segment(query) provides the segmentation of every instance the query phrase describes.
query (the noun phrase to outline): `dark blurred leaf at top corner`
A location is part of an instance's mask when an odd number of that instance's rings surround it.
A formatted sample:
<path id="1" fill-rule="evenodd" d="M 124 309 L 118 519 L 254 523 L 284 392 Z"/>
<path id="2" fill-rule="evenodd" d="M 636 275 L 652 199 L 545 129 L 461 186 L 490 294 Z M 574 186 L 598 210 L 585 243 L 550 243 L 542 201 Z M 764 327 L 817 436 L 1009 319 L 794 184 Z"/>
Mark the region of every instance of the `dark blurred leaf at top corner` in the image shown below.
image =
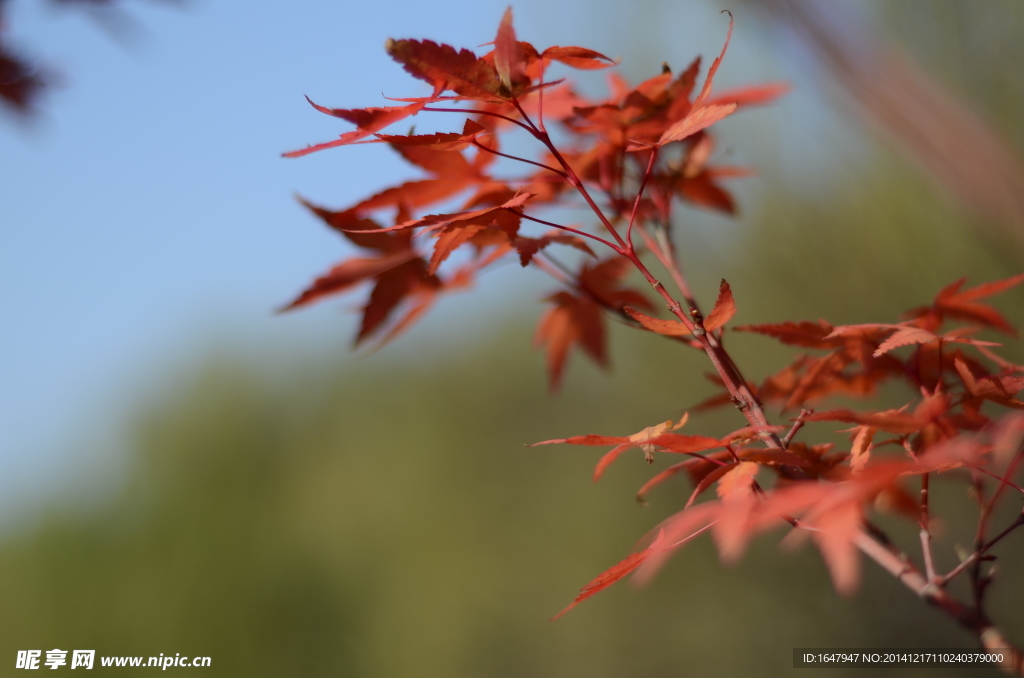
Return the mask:
<path id="1" fill-rule="evenodd" d="M 9 27 L 5 10 L 6 0 L 0 0 L 0 102 L 22 119 L 32 119 L 38 115 L 40 102 L 47 91 L 56 84 L 56 78 L 43 67 L 34 64 L 32 59 L 13 47 L 8 38 Z M 84 12 L 115 41 L 124 47 L 130 47 L 138 41 L 142 27 L 124 7 L 124 0 L 47 0 L 49 4 L 59 9 L 75 9 Z M 184 0 L 151 0 L 156 3 L 175 6 L 184 6 Z"/>
<path id="2" fill-rule="evenodd" d="M 34 112 L 38 98 L 47 84 L 47 78 L 36 69 L 21 55 L 11 47 L 6 39 L 7 21 L 5 13 L 6 0 L 0 0 L 0 100 L 9 108 L 20 114 L 27 116 Z"/>

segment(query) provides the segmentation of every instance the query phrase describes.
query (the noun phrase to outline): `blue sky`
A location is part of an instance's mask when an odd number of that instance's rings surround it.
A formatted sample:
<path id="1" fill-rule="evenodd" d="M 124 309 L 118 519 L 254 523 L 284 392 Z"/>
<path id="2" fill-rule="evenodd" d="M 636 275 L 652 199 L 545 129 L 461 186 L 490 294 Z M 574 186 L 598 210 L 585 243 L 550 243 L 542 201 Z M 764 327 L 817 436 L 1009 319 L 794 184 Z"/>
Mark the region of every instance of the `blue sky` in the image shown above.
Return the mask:
<path id="1" fill-rule="evenodd" d="M 386 37 L 425 37 L 471 48 L 492 39 L 505 2 L 226 2 L 195 0 L 177 8 L 135 2 L 126 8 L 141 28 L 126 47 L 85 16 L 35 0 L 12 0 L 8 20 L 13 42 L 62 74 L 64 85 L 51 93 L 37 122 L 28 126 L 0 117 L 0 444 L 0 515 L 87 469 L 100 447 L 117 445 L 118 425 L 139 402 L 217 342 L 290 364 L 311 351 L 345 356 L 354 326 L 342 310 L 353 303 L 328 303 L 304 312 L 275 317 L 271 311 L 346 252 L 343 244 L 293 201 L 296 191 L 324 205 L 341 207 L 410 172 L 381 146 L 344 148 L 288 161 L 279 153 L 333 137 L 350 127 L 309 108 L 302 95 L 337 108 L 382 105 L 381 93 L 397 96 L 422 93 L 424 85 L 408 77 L 382 50 Z M 709 57 L 719 51 L 727 23 L 713 3 L 650 3 L 646 14 L 619 2 L 530 3 L 515 6 L 518 35 L 539 45 L 580 44 L 614 55 L 637 55 L 626 74 L 654 73 L 665 58 L 679 68 L 699 53 Z M 763 55 L 770 48 L 785 56 L 787 45 L 771 45 L 749 10 L 739 17 L 732 48 L 718 80 L 722 87 L 756 80 L 800 77 Z M 755 164 L 783 151 L 811 163 L 813 148 L 786 150 L 781 140 L 813 99 L 799 93 L 762 117 L 756 134 L 735 123 L 736 143 L 753 146 L 741 159 Z M 407 351 L 415 346 L 407 340 L 388 350 Z M 448 123 L 423 119 L 417 129 Z M 499 282 L 483 295 L 498 295 Z"/>

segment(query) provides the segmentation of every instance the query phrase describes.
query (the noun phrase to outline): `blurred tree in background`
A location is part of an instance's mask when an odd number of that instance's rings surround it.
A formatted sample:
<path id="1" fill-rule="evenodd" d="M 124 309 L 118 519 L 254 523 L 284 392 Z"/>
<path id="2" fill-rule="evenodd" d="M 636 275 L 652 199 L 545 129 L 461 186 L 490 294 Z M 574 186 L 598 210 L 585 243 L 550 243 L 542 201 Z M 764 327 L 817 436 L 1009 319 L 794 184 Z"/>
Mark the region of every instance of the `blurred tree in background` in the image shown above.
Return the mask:
<path id="1" fill-rule="evenodd" d="M 792 647 L 966 646 L 972 641 L 950 622 L 914 600 L 894 581 L 867 565 L 862 593 L 852 601 L 837 599 L 816 553 L 780 554 L 769 538 L 735 568 L 722 568 L 706 540 L 686 549 L 648 590 L 611 589 L 552 625 L 545 621 L 689 493 L 684 481 L 664 488 L 642 509 L 630 497 L 651 473 L 637 458 L 616 468 L 596 487 L 589 480 L 597 451 L 521 447 L 525 443 L 581 431 L 621 434 L 676 416 L 709 393 L 702 358 L 621 329 L 614 337 L 616 374 L 602 375 L 575 361 L 561 397 L 546 396 L 539 356 L 528 354 L 527 318 L 494 332 L 476 344 L 399 357 L 329 369 L 320 358 L 318 376 L 268 377 L 260 366 L 216 355 L 135 422 L 134 451 L 120 489 L 98 507 L 59 509 L 9 534 L 0 546 L 0 657 L 24 648 L 93 648 L 106 655 L 193 654 L 213 657 L 212 676 L 538 676 L 789 675 Z M 799 177 L 776 178 L 771 165 L 758 166 L 763 182 L 728 239 L 697 231 L 680 246 L 699 294 L 709 296 L 723 275 L 733 286 L 744 324 L 823 316 L 835 323 L 882 321 L 931 298 L 939 287 L 965 274 L 974 282 L 1007 277 L 1024 269 L 1024 252 L 1012 219 L 973 206 L 942 183 L 949 172 L 931 172 L 874 119 L 879 135 L 861 130 L 831 158 L 844 180 L 804 190 Z M 1024 110 L 1023 5 L 1008 3 L 916 2 L 877 4 L 870 13 L 875 39 L 900 44 L 913 61 L 989 125 L 1018 164 L 1024 147 L 1019 123 Z M 1024 638 L 1023 596 L 1024 545 L 1016 538 L 1005 544 L 991 612 L 1011 638 Z M 758 337 L 735 337 L 734 354 L 756 380 L 783 364 L 788 351 Z M 949 524 L 937 547 L 948 558 L 970 525 Z M 1000 303 L 1013 323 L 1024 322 L 1023 294 L 1016 290 Z M 706 416 L 700 430 L 730 431 L 731 412 Z M 967 498 L 944 493 L 941 482 L 934 493 L 946 516 Z M 1004 355 L 1020 363 L 1024 352 L 1011 341 Z M 850 92 L 833 79 L 841 103 Z M 765 16 L 788 20 L 766 4 Z"/>
<path id="2" fill-rule="evenodd" d="M 793 646 L 963 646 L 971 640 L 954 625 L 916 601 L 893 580 L 868 566 L 862 595 L 849 602 L 834 595 L 824 567 L 811 548 L 785 555 L 767 538 L 736 568 L 722 568 L 708 541 L 686 550 L 648 590 L 616 587 L 553 624 L 547 621 L 598 568 L 617 561 L 635 538 L 689 493 L 685 481 L 666 487 L 644 508 L 630 498 L 651 472 L 639 457 L 621 465 L 596 486 L 589 481 L 594 454 L 577 450 L 526 449 L 521 444 L 574 429 L 629 430 L 678 413 L 665 404 L 692 402 L 703 388 L 673 352 L 630 332 L 621 335 L 621 372 L 610 378 L 590 370 L 577 375 L 561 399 L 548 400 L 535 356 L 526 360 L 523 332 L 511 328 L 498 339 L 459 355 L 440 355 L 431 363 L 368 369 L 344 367 L 315 379 L 267 380 L 256 366 L 216 357 L 136 422 L 136 455 L 121 492 L 99 511 L 52 516 L 6 542 L 0 553 L 0 655 L 31 647 L 96 648 L 100 654 L 187 654 L 212 656 L 211 675 L 245 676 L 622 676 L 788 674 Z M 998 582 L 1001 603 L 992 611 L 1012 635 L 1024 632 L 1024 620 L 1011 609 L 1024 592 L 1019 577 Z M 1002 561 L 1010 572 L 1024 560 L 1019 543 Z"/>

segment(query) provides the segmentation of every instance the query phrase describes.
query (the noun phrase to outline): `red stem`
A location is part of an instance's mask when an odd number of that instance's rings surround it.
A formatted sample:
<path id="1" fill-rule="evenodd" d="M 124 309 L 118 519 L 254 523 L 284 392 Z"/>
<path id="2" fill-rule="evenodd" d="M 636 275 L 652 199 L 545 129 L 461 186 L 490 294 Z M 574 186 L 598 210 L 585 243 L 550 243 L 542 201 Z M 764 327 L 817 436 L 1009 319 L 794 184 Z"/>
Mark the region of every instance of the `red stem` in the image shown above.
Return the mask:
<path id="1" fill-rule="evenodd" d="M 474 114 L 485 115 L 498 118 L 505 120 L 532 132 L 535 130 L 519 121 L 507 116 L 493 112 L 484 110 L 476 109 L 444 108 L 425 107 L 420 110 L 432 112 L 450 112 L 468 114 Z"/>
<path id="2" fill-rule="evenodd" d="M 553 227 L 554 228 L 572 233 L 580 236 L 589 238 L 605 245 L 617 252 L 622 252 L 616 245 L 598 236 L 578 230 L 574 228 L 558 224 L 530 216 L 515 210 L 508 210 L 525 219 Z"/>
<path id="3" fill-rule="evenodd" d="M 566 174 L 562 171 L 544 164 L 516 156 L 503 153 L 489 148 L 481 144 L 474 139 L 471 143 L 478 148 L 489 153 L 502 157 L 533 165 L 553 172 L 565 178 Z"/>
<path id="4" fill-rule="evenodd" d="M 657 155 L 657 147 L 651 150 L 651 155 L 644 174 L 640 184 L 627 227 L 626 238 L 627 247 L 630 252 L 634 251 L 632 237 L 632 232 L 634 223 L 643 194 L 645 188 L 654 166 Z"/>

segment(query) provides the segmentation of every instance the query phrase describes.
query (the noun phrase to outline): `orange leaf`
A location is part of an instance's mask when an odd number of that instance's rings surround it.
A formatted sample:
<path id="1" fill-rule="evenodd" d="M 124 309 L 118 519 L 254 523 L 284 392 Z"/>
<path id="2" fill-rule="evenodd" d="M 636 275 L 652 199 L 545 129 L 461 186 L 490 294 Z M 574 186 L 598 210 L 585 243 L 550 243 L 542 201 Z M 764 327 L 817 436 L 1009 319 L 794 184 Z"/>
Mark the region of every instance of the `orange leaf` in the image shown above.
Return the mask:
<path id="1" fill-rule="evenodd" d="M 691 336 L 690 332 L 683 323 L 677 320 L 666 320 L 654 318 L 628 306 L 624 306 L 622 310 L 635 320 L 636 320 L 646 329 L 667 336 Z"/>
<path id="2" fill-rule="evenodd" d="M 699 459 L 693 458 L 678 463 L 668 467 L 648 480 L 638 491 L 636 497 L 637 501 L 644 502 L 646 496 L 652 489 L 666 480 L 683 471 L 687 470 L 688 467 L 700 461 Z"/>
<path id="3" fill-rule="evenodd" d="M 720 291 L 714 307 L 712 311 L 704 322 L 704 327 L 706 331 L 710 332 L 722 327 L 732 318 L 736 311 L 736 305 L 729 284 L 723 279 L 720 285 Z"/>
<path id="4" fill-rule="evenodd" d="M 723 446 L 721 441 L 715 438 L 701 435 L 687 435 L 672 433 L 665 433 L 649 440 L 650 444 L 664 448 L 669 452 L 685 454 L 718 448 Z"/>
<path id="5" fill-rule="evenodd" d="M 710 126 L 735 112 L 737 105 L 733 104 L 707 105 L 699 108 L 695 107 L 681 120 L 675 123 L 664 132 L 658 141 L 659 146 L 684 139 Z"/>
<path id="6" fill-rule="evenodd" d="M 717 490 L 718 497 L 724 501 L 730 501 L 736 498 L 747 498 L 752 490 L 754 480 L 760 466 L 756 463 L 751 461 L 743 461 L 733 467 L 719 479 Z"/>
<path id="7" fill-rule="evenodd" d="M 584 600 L 615 583 L 638 568 L 650 555 L 658 541 L 639 552 L 634 553 L 599 575 L 582 588 L 580 594 L 565 608 L 551 619 L 552 621 L 560 617 Z"/>
<path id="8" fill-rule="evenodd" d="M 875 428 L 868 426 L 861 426 L 857 428 L 857 433 L 854 440 L 850 458 L 850 466 L 854 473 L 861 471 L 867 463 L 869 459 Z"/>
<path id="9" fill-rule="evenodd" d="M 859 583 L 860 563 L 859 550 L 853 541 L 861 531 L 863 518 L 860 503 L 849 501 L 821 516 L 815 521 L 812 536 L 822 554 L 830 573 L 835 589 L 840 595 L 849 596 L 855 592 Z"/>
<path id="10" fill-rule="evenodd" d="M 789 91 L 792 87 L 787 83 L 772 83 L 770 84 L 745 87 L 727 90 L 708 100 L 708 105 L 734 103 L 740 106 L 755 105 L 760 105 L 772 102 Z"/>
<path id="11" fill-rule="evenodd" d="M 804 421 L 839 421 L 870 426 L 901 435 L 915 433 L 921 430 L 926 423 L 916 416 L 900 410 L 894 410 L 860 413 L 847 409 L 837 409 L 810 414 L 804 417 Z"/>

